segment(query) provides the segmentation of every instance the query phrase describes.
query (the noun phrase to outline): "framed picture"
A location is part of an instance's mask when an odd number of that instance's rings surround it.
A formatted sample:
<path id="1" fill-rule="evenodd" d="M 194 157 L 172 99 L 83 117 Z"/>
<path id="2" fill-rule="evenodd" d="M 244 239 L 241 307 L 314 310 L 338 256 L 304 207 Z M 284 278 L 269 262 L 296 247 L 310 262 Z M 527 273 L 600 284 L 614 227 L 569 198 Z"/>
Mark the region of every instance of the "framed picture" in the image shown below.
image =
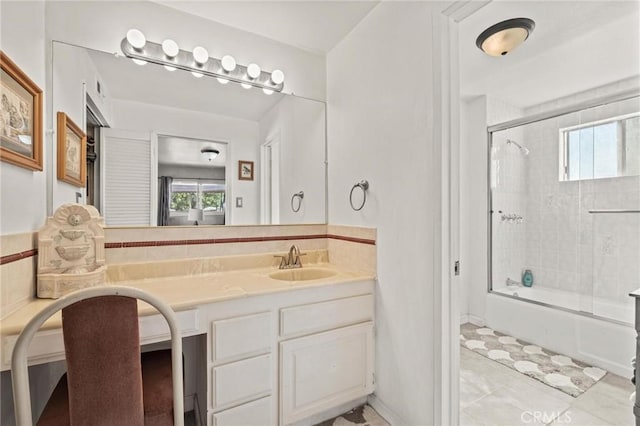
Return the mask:
<path id="1" fill-rule="evenodd" d="M 241 180 L 254 181 L 254 161 L 239 161 L 238 167 L 239 173 L 238 179 Z"/>
<path id="2" fill-rule="evenodd" d="M 33 170 L 42 170 L 42 91 L 4 52 L 0 51 L 0 150 L 0 159 L 18 166 Z"/>
<path id="3" fill-rule="evenodd" d="M 84 187 L 86 179 L 86 136 L 78 126 L 63 112 L 57 112 L 57 178 L 63 181 L 79 187 Z"/>

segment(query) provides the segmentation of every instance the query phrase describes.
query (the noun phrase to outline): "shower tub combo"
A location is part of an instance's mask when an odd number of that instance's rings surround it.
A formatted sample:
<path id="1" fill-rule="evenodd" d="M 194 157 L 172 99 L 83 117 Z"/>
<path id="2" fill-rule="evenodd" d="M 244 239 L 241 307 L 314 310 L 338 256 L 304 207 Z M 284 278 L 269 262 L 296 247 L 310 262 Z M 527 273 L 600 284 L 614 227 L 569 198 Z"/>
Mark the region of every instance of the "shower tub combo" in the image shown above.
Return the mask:
<path id="1" fill-rule="evenodd" d="M 574 106 L 538 114 L 488 127 L 489 155 L 488 193 L 489 197 L 489 280 L 485 321 L 490 327 L 627 377 L 632 373 L 630 361 L 635 354 L 634 305 L 629 293 L 640 286 L 640 95 L 636 89 L 603 99 L 590 100 Z M 532 274 L 524 280 L 523 273 L 528 270 Z"/>

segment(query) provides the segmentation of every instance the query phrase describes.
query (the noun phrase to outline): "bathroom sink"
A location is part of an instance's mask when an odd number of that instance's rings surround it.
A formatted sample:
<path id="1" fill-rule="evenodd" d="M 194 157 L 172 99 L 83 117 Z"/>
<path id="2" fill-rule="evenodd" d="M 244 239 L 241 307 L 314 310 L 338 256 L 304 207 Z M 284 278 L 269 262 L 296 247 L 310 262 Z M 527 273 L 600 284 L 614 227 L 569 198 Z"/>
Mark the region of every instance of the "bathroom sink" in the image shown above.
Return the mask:
<path id="1" fill-rule="evenodd" d="M 336 272 L 327 269 L 315 268 L 303 268 L 299 269 L 279 270 L 270 274 L 269 277 L 273 279 L 287 281 L 306 281 L 327 278 L 336 275 Z"/>

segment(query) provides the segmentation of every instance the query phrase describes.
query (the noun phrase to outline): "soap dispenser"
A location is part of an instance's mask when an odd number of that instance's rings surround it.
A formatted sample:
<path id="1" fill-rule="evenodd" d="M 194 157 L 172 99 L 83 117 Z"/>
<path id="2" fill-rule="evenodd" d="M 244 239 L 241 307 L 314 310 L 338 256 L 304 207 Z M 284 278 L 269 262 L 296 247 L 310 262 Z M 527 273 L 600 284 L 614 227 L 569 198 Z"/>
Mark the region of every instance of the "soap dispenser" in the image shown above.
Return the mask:
<path id="1" fill-rule="evenodd" d="M 523 286 L 528 287 L 532 287 L 534 280 L 533 274 L 531 270 L 529 269 L 525 269 L 522 275 L 522 282 Z"/>

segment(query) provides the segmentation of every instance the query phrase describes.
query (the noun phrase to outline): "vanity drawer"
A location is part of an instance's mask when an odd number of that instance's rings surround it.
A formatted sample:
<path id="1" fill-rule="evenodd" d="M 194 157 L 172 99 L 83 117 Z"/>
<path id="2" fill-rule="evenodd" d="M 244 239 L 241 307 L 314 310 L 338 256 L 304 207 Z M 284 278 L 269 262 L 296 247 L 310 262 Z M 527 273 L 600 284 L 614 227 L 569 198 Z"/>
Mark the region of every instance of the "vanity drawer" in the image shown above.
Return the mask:
<path id="1" fill-rule="evenodd" d="M 213 426 L 266 426 L 274 424 L 273 420 L 272 409 L 273 405 L 271 395 L 264 398 L 244 404 L 243 405 L 213 414 Z"/>
<path id="2" fill-rule="evenodd" d="M 216 367 L 213 368 L 212 389 L 213 390 L 212 403 L 214 410 L 221 409 L 241 404 L 248 401 L 269 395 L 272 390 L 272 369 L 271 354 L 260 356 Z"/>
<path id="3" fill-rule="evenodd" d="M 258 314 L 214 321 L 212 322 L 212 355 L 214 363 L 218 364 L 255 356 L 266 353 L 271 352 L 271 312 L 267 312 Z"/>
<path id="4" fill-rule="evenodd" d="M 373 320 L 374 312 L 374 299 L 372 294 L 359 296 L 281 309 L 280 314 L 280 336 L 285 338 L 329 330 L 349 325 Z"/>

